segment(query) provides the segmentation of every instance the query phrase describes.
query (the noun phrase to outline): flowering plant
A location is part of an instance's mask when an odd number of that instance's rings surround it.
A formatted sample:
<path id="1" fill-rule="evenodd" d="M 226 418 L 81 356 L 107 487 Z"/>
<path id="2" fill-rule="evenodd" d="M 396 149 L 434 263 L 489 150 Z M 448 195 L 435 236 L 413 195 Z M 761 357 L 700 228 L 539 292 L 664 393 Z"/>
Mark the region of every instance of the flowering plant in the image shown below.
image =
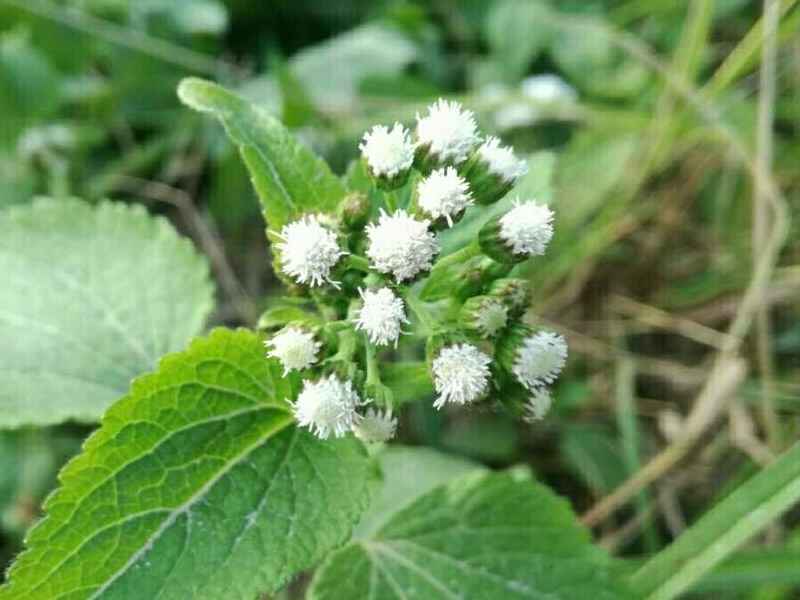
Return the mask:
<path id="1" fill-rule="evenodd" d="M 126 396 L 111 405 L 80 453 L 60 472 L 60 486 L 44 505 L 44 517 L 30 532 L 0 591 L 0 599 L 249 599 L 278 590 L 299 573 L 316 566 L 306 597 L 313 600 L 423 598 L 625 598 L 626 590 L 564 502 L 522 468 L 496 474 L 476 464 L 423 449 L 382 444 L 395 436 L 404 404 L 433 397 L 434 409 L 465 410 L 483 404 L 533 422 L 544 417 L 553 401 L 548 390 L 566 363 L 567 347 L 562 335 L 532 326 L 524 314 L 530 303 L 528 285 L 514 269 L 545 252 L 553 234 L 553 214 L 547 206 L 512 189 L 529 166 L 496 138 L 481 138 L 473 114 L 457 103 L 440 100 L 419 116 L 413 133 L 398 123 L 370 128 L 360 143 L 361 157 L 341 179 L 272 117 L 214 83 L 187 79 L 178 90 L 187 105 L 216 116 L 239 149 L 261 200 L 276 271 L 288 292 L 261 315 L 257 332 L 219 328 L 162 359 L 155 372 L 136 378 Z M 102 279 L 90 274 L 97 262 L 91 238 L 110 216 L 116 237 L 102 236 L 104 247 L 133 242 L 131 255 L 108 269 L 136 271 L 143 246 L 137 232 L 152 226 L 163 239 L 149 252 L 186 260 L 163 286 L 175 298 L 174 285 L 194 283 L 202 310 L 208 310 L 206 273 L 171 231 L 137 212 L 137 227 L 127 233 L 118 221 L 127 209 L 92 208 L 70 201 L 71 212 L 85 221 L 74 240 L 75 260 L 89 247 L 88 266 L 75 271 L 90 284 Z M 44 203 L 34 222 L 54 223 L 64 219 L 64 207 Z M 29 236 L 32 224 L 16 214 L 11 224 Z M 139 340 L 129 335 L 124 340 L 132 352 L 140 351 Z M 146 321 L 138 329 L 157 330 Z"/>

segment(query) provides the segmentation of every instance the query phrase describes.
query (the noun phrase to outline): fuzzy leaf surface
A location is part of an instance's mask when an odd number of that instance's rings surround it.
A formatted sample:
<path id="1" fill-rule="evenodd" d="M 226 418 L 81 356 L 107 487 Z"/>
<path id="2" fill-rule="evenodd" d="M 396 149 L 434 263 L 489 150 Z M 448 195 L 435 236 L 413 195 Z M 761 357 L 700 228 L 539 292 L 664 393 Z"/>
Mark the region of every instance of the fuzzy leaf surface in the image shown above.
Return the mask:
<path id="1" fill-rule="evenodd" d="M 580 527 L 566 503 L 543 486 L 522 475 L 474 472 L 433 489 L 393 516 L 368 538 L 355 539 L 331 555 L 317 572 L 309 594 L 310 600 L 337 600 L 343 598 L 362 598 L 366 600 L 449 600 L 473 598 L 534 599 L 616 599 L 630 597 L 608 572 L 606 556 L 590 544 L 588 533 Z"/>
<path id="2" fill-rule="evenodd" d="M 200 79 L 190 78 L 183 80 L 178 89 L 178 95 L 183 102 L 193 109 L 213 115 L 222 123 L 229 137 L 237 146 L 247 167 L 262 205 L 263 214 L 270 230 L 278 231 L 288 222 L 307 212 L 332 212 L 345 194 L 344 185 L 331 171 L 327 164 L 295 139 L 282 123 L 257 106 L 216 84 Z"/>
<path id="3" fill-rule="evenodd" d="M 76 199 L 39 199 L 30 204 L 0 211 L 0 345 L 7 350 L 0 365 L 0 427 L 53 424 L 66 420 L 97 421 L 109 404 L 126 393 L 133 378 L 154 368 L 161 355 L 182 349 L 191 338 L 200 332 L 213 305 L 213 290 L 206 260 L 183 238 L 163 219 L 150 216 L 142 207 L 106 202 L 93 206 Z"/>
<path id="4" fill-rule="evenodd" d="M 208 337 L 195 340 L 186 351 L 165 357 L 155 373 L 136 379 L 130 393 L 105 414 L 101 428 L 87 440 L 83 452 L 60 473 L 61 486 L 45 504 L 45 518 L 28 534 L 25 550 L 10 569 L 8 585 L 0 589 L 1 600 L 142 600 L 250 600 L 280 588 L 293 574 L 314 564 L 335 546 L 344 542 L 368 502 L 370 465 L 361 445 L 353 437 L 322 441 L 295 427 L 287 399 L 295 395 L 298 379 L 282 377 L 279 365 L 265 359 L 261 340 L 252 332 L 217 329 Z"/>

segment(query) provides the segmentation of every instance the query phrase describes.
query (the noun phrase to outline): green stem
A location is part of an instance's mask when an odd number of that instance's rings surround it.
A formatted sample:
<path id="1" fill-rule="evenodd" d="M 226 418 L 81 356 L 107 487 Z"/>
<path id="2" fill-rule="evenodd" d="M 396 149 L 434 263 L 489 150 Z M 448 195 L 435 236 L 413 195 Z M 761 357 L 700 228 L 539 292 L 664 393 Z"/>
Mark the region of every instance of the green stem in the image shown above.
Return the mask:
<path id="1" fill-rule="evenodd" d="M 377 353 L 375 348 L 364 335 L 365 359 L 367 372 L 366 383 L 368 385 L 382 385 L 379 367 L 378 368 Z"/>
<path id="2" fill-rule="evenodd" d="M 462 263 L 480 254 L 481 252 L 480 246 L 476 238 L 472 243 L 440 259 L 436 264 L 434 268 L 437 271 L 448 268 L 456 264 Z"/>
<path id="3" fill-rule="evenodd" d="M 347 256 L 346 261 L 347 267 L 352 269 L 361 271 L 365 273 L 369 273 L 370 269 L 369 262 L 367 258 L 357 255 L 352 254 Z"/>

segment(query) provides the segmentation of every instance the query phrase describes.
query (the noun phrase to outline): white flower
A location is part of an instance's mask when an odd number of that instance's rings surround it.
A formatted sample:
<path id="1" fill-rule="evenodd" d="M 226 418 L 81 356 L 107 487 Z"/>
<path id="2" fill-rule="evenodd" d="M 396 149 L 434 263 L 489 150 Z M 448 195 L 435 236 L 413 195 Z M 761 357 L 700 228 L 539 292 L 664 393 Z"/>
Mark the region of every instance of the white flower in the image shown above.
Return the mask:
<path id="1" fill-rule="evenodd" d="M 388 127 L 378 124 L 365 134 L 359 148 L 371 171 L 377 177 L 385 176 L 391 178 L 409 169 L 413 163 L 415 146 L 410 140 L 408 130 L 399 123 L 395 123 L 390 131 Z"/>
<path id="2" fill-rule="evenodd" d="M 476 324 L 479 331 L 486 336 L 493 337 L 501 330 L 505 328 L 508 322 L 508 309 L 501 301 L 485 302 L 483 309 L 476 316 Z"/>
<path id="3" fill-rule="evenodd" d="M 397 419 L 392 416 L 391 410 L 381 411 L 369 408 L 366 413 L 353 428 L 353 432 L 357 438 L 367 443 L 374 443 L 385 442 L 391 439 L 395 436 L 397 424 Z"/>
<path id="4" fill-rule="evenodd" d="M 393 342 L 396 346 L 400 334 L 402 323 L 408 322 L 402 299 L 397 296 L 387 286 L 374 291 L 358 289 L 363 301 L 355 322 L 357 329 L 365 331 L 371 342 L 377 345 L 387 345 Z"/>
<path id="5" fill-rule="evenodd" d="M 516 199 L 512 209 L 505 214 L 500 220 L 500 237 L 511 249 L 514 254 L 537 255 L 543 255 L 553 235 L 553 212 L 546 206 L 537 204 L 532 201 L 522 203 Z"/>
<path id="6" fill-rule="evenodd" d="M 294 404 L 293 411 L 299 426 L 307 427 L 319 438 L 326 439 L 332 434 L 336 437 L 341 437 L 353 428 L 361 418 L 356 409 L 361 403 L 359 396 L 352 386 L 350 381 L 342 382 L 334 375 L 323 378 L 316 382 L 308 380 L 304 381 L 304 387 Z"/>
<path id="7" fill-rule="evenodd" d="M 526 161 L 516 158 L 512 148 L 500 145 L 500 141 L 497 137 L 491 136 L 478 148 L 478 153 L 480 157 L 487 165 L 490 173 L 501 178 L 507 183 L 512 183 L 519 178 L 526 174 L 528 169 Z"/>
<path id="8" fill-rule="evenodd" d="M 533 422 L 541 420 L 547 415 L 552 405 L 552 396 L 547 388 L 536 388 L 532 393 L 524 408 L 524 414 L 523 419 L 528 422 Z"/>
<path id="9" fill-rule="evenodd" d="M 277 247 L 281 255 L 281 270 L 299 283 L 318 287 L 327 281 L 337 286 L 337 283 L 330 280 L 330 272 L 340 258 L 347 253 L 340 249 L 335 233 L 320 224 L 320 215 L 306 215 L 284 226 L 278 236 L 281 240 Z"/>
<path id="10" fill-rule="evenodd" d="M 568 350 L 566 342 L 563 336 L 549 331 L 541 331 L 525 338 L 517 350 L 512 370 L 518 381 L 528 389 L 540 387 L 554 382 L 565 365 Z"/>
<path id="11" fill-rule="evenodd" d="M 530 99 L 540 103 L 547 104 L 559 102 L 572 102 L 576 100 L 577 96 L 576 90 L 558 76 L 553 74 L 543 74 L 526 78 L 521 82 L 520 87 L 523 95 Z"/>
<path id="12" fill-rule="evenodd" d="M 440 98 L 436 103 L 428 107 L 428 115 L 424 117 L 417 115 L 417 126 L 416 131 L 418 143 L 423 146 L 429 146 L 431 154 L 441 161 L 451 161 L 456 164 L 463 162 L 479 140 L 474 114 L 468 110 L 464 110 L 458 102 L 451 102 Z"/>
<path id="13" fill-rule="evenodd" d="M 521 102 L 517 101 L 503 105 L 494 112 L 493 117 L 496 127 L 501 130 L 506 131 L 516 128 L 520 128 L 534 124 L 541 117 L 541 111 L 537 109 L 528 102 Z"/>
<path id="14" fill-rule="evenodd" d="M 420 272 L 431 267 L 434 255 L 440 250 L 435 236 L 428 228 L 431 222 L 427 220 L 419 221 L 410 216 L 406 211 L 401 209 L 390 215 L 382 210 L 377 224 L 373 223 L 367 226 L 368 248 L 366 252 L 374 269 L 382 273 L 392 273 L 397 280 L 401 281 L 412 278 Z"/>
<path id="15" fill-rule="evenodd" d="M 457 216 L 474 202 L 467 181 L 460 176 L 455 168 L 449 166 L 445 168 L 435 170 L 419 183 L 417 189 L 419 206 L 434 219 L 444 217 L 451 228 L 453 224 L 453 218 Z"/>
<path id="16" fill-rule="evenodd" d="M 439 395 L 434 404 L 434 408 L 440 408 L 447 403 L 463 404 L 473 402 L 482 396 L 488 389 L 490 373 L 489 368 L 492 359 L 473 345 L 464 343 L 443 348 L 433 362 L 432 367 L 435 389 Z"/>
<path id="17" fill-rule="evenodd" d="M 285 377 L 290 371 L 306 369 L 316 363 L 318 354 L 321 344 L 315 340 L 313 334 L 294 327 L 286 327 L 264 343 L 268 349 L 271 345 L 272 349 L 267 355 L 276 358 L 280 361 L 283 367 Z"/>

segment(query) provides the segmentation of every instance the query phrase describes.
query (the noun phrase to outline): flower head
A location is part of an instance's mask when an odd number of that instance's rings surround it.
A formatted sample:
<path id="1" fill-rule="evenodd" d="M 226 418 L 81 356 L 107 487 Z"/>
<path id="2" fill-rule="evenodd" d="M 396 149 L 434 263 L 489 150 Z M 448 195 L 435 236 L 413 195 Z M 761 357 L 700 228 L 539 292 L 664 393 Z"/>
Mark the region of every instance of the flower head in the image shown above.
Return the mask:
<path id="1" fill-rule="evenodd" d="M 434 219 L 444 217 L 451 228 L 453 224 L 453 218 L 457 216 L 474 202 L 467 181 L 460 176 L 455 168 L 449 166 L 445 168 L 435 170 L 417 185 L 419 207 Z"/>
<path id="2" fill-rule="evenodd" d="M 546 206 L 537 204 L 533 201 L 523 202 L 516 200 L 512 209 L 500 218 L 500 237 L 515 255 L 543 255 L 553 235 L 553 212 Z"/>
<path id="3" fill-rule="evenodd" d="M 361 417 L 357 412 L 357 408 L 361 403 L 359 396 L 352 386 L 350 381 L 342 382 L 335 374 L 313 382 L 309 380 L 304 381 L 304 387 L 294 404 L 293 411 L 299 427 L 307 427 L 319 438 L 326 439 L 332 434 L 336 437 L 340 437 L 352 429 L 359 421 Z"/>
<path id="4" fill-rule="evenodd" d="M 321 344 L 316 341 L 313 334 L 296 327 L 286 327 L 264 343 L 267 348 L 273 348 L 267 355 L 276 358 L 280 361 L 283 367 L 285 377 L 290 371 L 307 369 L 316 362 Z"/>
<path id="5" fill-rule="evenodd" d="M 489 172 L 496 176 L 501 178 L 505 183 L 512 183 L 527 173 L 528 168 L 526 161 L 517 158 L 514 153 L 512 148 L 500 145 L 500 140 L 496 137 L 490 135 L 478 149 L 478 153 L 481 159 L 488 166 Z"/>
<path id="6" fill-rule="evenodd" d="M 278 236 L 281 241 L 276 245 L 281 255 L 281 270 L 299 283 L 314 286 L 322 285 L 326 281 L 335 285 L 337 284 L 329 279 L 331 270 L 345 253 L 339 246 L 335 233 L 321 224 L 319 215 L 306 215 L 284 226 Z"/>
<path id="7" fill-rule="evenodd" d="M 353 427 L 353 432 L 357 438 L 367 443 L 374 443 L 385 442 L 391 439 L 395 436 L 397 424 L 397 418 L 392 416 L 392 410 L 380 411 L 369 407 L 366 413 Z"/>
<path id="8" fill-rule="evenodd" d="M 465 109 L 457 102 L 440 99 L 428 108 L 428 115 L 423 117 L 418 114 L 416 132 L 418 141 L 420 145 L 429 147 L 429 152 L 440 161 L 448 161 L 458 164 L 464 161 L 469 153 L 479 140 L 474 114 L 470 111 Z"/>
<path id="9" fill-rule="evenodd" d="M 523 95 L 530 99 L 544 104 L 548 103 L 563 102 L 572 102 L 576 100 L 577 96 L 575 89 L 558 76 L 553 74 L 543 74 L 528 77 L 521 82 L 520 87 Z"/>
<path id="10" fill-rule="evenodd" d="M 528 389 L 540 387 L 554 382 L 565 365 L 568 350 L 566 342 L 563 336 L 549 331 L 540 331 L 523 339 L 517 350 L 512 370 L 518 381 Z"/>
<path id="11" fill-rule="evenodd" d="M 391 129 L 382 125 L 377 125 L 365 134 L 359 148 L 371 171 L 374 176 L 392 178 L 409 169 L 413 163 L 415 146 L 410 139 L 408 130 L 399 123 L 395 123 Z"/>
<path id="12" fill-rule="evenodd" d="M 548 413 L 552 405 L 552 396 L 547 388 L 535 388 L 524 407 L 524 414 L 523 419 L 528 422 L 532 422 L 542 420 Z"/>
<path id="13" fill-rule="evenodd" d="M 402 324 L 408 322 L 403 301 L 386 286 L 375 291 L 358 289 L 363 301 L 356 320 L 356 328 L 365 331 L 371 342 L 377 345 L 387 345 L 391 343 L 397 344 L 401 330 Z"/>
<path id="14" fill-rule="evenodd" d="M 491 358 L 476 347 L 470 344 L 463 343 L 443 348 L 432 364 L 432 370 L 434 378 L 434 385 L 438 395 L 433 407 L 440 408 L 447 403 L 465 404 L 477 400 L 487 392 L 489 383 Z"/>
<path id="15" fill-rule="evenodd" d="M 435 235 L 429 231 L 430 220 L 416 220 L 404 210 L 399 210 L 391 215 L 382 210 L 378 223 L 369 224 L 366 229 L 368 241 L 367 255 L 370 259 L 374 269 L 382 273 L 392 273 L 397 280 L 401 281 L 412 278 L 422 271 L 431 268 L 434 255 L 439 251 L 438 242 Z"/>

